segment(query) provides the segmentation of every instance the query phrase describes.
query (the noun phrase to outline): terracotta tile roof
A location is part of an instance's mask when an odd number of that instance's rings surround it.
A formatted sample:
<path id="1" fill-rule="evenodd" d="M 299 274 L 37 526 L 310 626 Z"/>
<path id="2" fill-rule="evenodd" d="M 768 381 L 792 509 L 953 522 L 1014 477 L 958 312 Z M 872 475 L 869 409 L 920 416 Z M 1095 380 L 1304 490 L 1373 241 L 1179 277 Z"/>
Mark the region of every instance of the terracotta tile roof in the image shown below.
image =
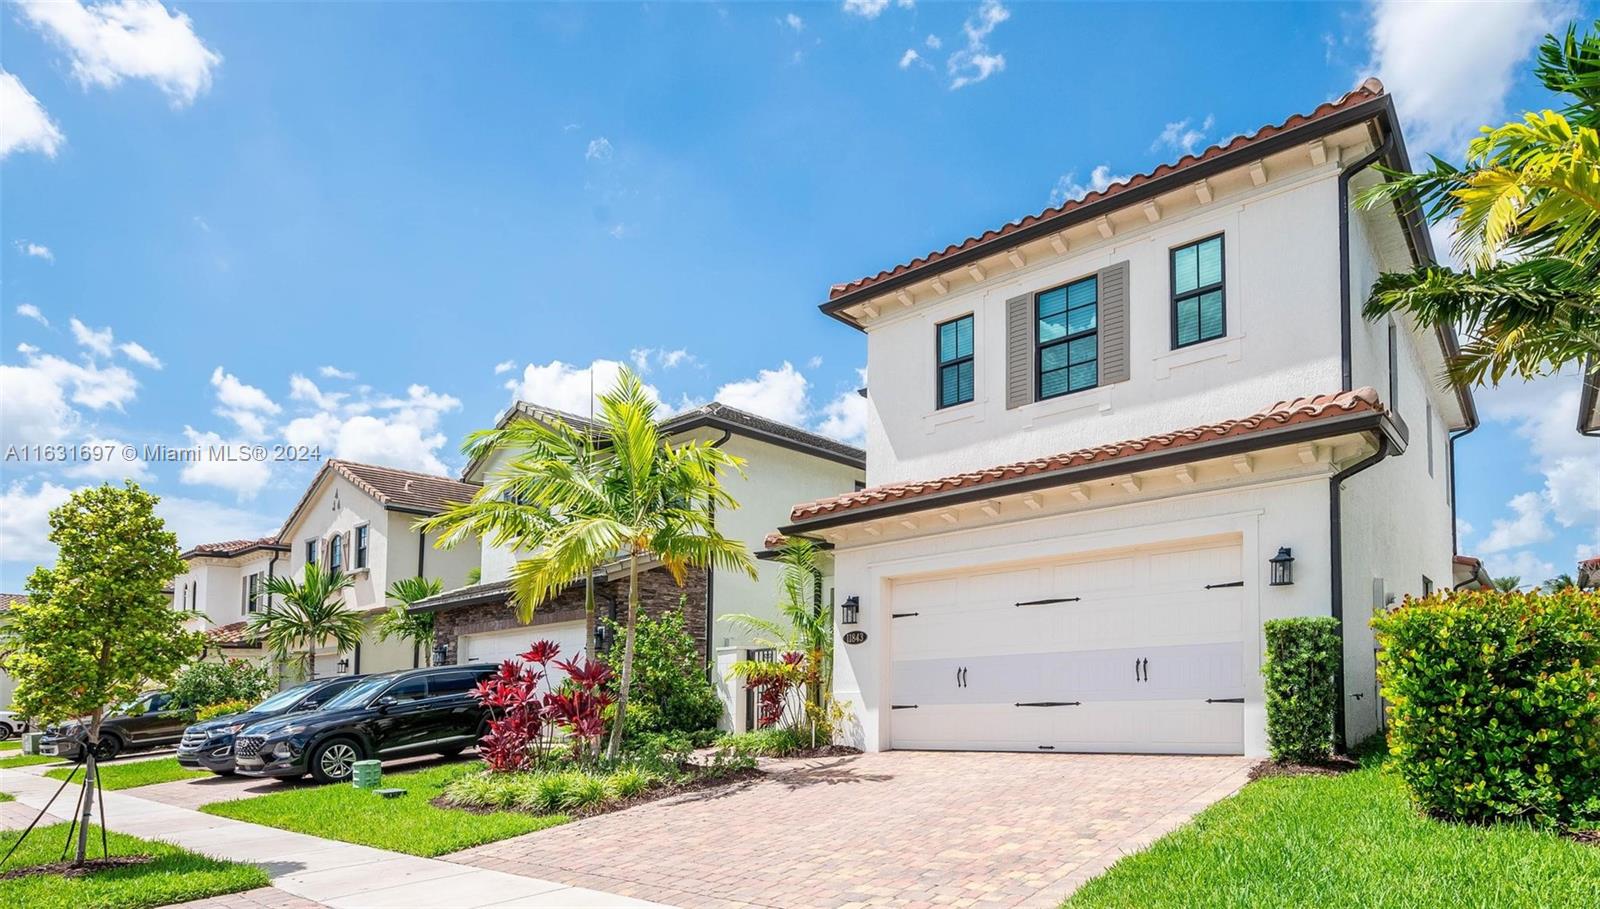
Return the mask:
<path id="1" fill-rule="evenodd" d="M 985 232 L 876 274 L 832 286 L 829 295 L 830 301 L 870 286 L 886 279 L 938 263 L 942 259 L 971 248 L 1002 238 L 1040 222 L 1063 218 L 1078 209 L 1194 167 L 1202 163 L 1246 148 L 1283 133 L 1321 120 L 1346 109 L 1383 96 L 1386 90 L 1377 78 L 1368 78 L 1359 87 L 1336 100 L 1322 104 L 1307 114 L 1297 114 L 1277 124 L 1265 124 L 1252 134 L 1236 136 L 1224 145 L 1214 145 L 1197 154 L 1186 155 L 1175 163 L 1163 164 L 1148 172 L 1139 174 L 1101 190 Z"/>
<path id="2" fill-rule="evenodd" d="M 230 558 L 260 549 L 280 551 L 288 551 L 289 547 L 279 542 L 275 535 L 253 539 L 247 539 L 198 544 L 182 554 L 183 558 L 206 556 L 222 558 Z"/>
<path id="3" fill-rule="evenodd" d="M 11 606 L 25 604 L 28 600 L 27 595 L 10 593 L 0 593 L 0 611 L 10 610 Z"/>
<path id="4" fill-rule="evenodd" d="M 451 504 L 468 502 L 480 487 L 475 483 L 425 473 L 331 458 L 326 462 L 298 501 L 276 538 L 283 542 L 284 536 L 296 523 L 329 473 L 336 473 L 386 508 L 429 514 L 438 513 Z"/>
<path id="5" fill-rule="evenodd" d="M 1481 568 L 1481 560 L 1475 557 L 1460 555 L 1453 556 L 1453 563 L 1476 569 Z"/>
<path id="6" fill-rule="evenodd" d="M 247 619 L 216 627 L 206 630 L 205 635 L 208 642 L 219 647 L 254 647 L 258 645 L 257 641 L 249 632 Z"/>
<path id="7" fill-rule="evenodd" d="M 1311 396 L 1280 402 L 1247 417 L 1110 444 L 924 481 L 882 485 L 795 506 L 790 519 L 797 523 L 863 507 L 913 499 L 962 488 L 975 487 L 1026 476 L 1058 472 L 1121 458 L 1193 445 L 1357 413 L 1383 413 L 1385 409 L 1373 388 L 1367 387 L 1348 392 Z"/>

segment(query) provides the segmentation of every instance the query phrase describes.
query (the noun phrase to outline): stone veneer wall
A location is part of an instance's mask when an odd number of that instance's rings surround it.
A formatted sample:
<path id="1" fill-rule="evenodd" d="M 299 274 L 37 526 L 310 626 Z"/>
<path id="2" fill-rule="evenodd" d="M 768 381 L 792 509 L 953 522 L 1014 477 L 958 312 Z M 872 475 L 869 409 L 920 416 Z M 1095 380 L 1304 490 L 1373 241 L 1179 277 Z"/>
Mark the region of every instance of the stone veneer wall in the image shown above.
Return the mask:
<path id="1" fill-rule="evenodd" d="M 657 568 L 640 573 L 641 614 L 653 617 L 679 609 L 681 597 L 686 628 L 694 639 L 699 653 L 705 653 L 707 576 L 704 570 L 690 568 L 681 589 L 664 569 Z M 458 656 L 458 639 L 461 635 L 502 630 L 520 626 L 508 602 L 498 601 L 443 610 L 436 615 L 435 642 L 446 646 L 446 664 L 455 664 Z M 537 639 L 539 626 L 585 619 L 584 590 L 581 584 L 536 609 L 529 631 L 529 641 Z M 627 581 L 625 576 L 596 587 L 596 613 L 600 616 L 610 616 L 610 596 L 615 596 L 618 620 L 626 618 Z M 587 640 L 592 644 L 595 635 L 592 621 L 587 628 Z"/>

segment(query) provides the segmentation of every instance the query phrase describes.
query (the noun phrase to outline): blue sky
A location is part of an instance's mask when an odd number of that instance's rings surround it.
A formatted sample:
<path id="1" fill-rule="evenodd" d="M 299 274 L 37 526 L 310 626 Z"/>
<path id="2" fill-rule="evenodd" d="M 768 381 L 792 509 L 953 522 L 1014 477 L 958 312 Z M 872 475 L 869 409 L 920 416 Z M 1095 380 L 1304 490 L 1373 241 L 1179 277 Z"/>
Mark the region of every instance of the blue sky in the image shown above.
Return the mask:
<path id="1" fill-rule="evenodd" d="M 618 362 L 637 361 L 669 410 L 714 397 L 847 438 L 860 434 L 861 336 L 816 313 L 830 283 L 855 278 L 1334 97 L 1376 72 L 1396 95 L 1413 151 L 1456 152 L 1472 126 L 1545 101 L 1526 73 L 1528 56 L 1545 28 L 1591 12 L 1566 3 L 1451 7 L 1447 4 L 1065 5 L 854 0 L 841 4 L 208 4 L 126 0 L 98 6 L 66 2 L 0 5 L 0 374 L 5 378 L 0 446 L 101 440 L 118 444 L 307 443 L 330 455 L 455 472 L 460 437 L 490 421 L 515 393 L 583 410 L 593 372 L 604 387 Z M 1576 436 L 1574 375 L 1479 395 L 1487 424 L 1459 447 L 1464 551 L 1484 554 L 1493 570 L 1539 579 L 1600 548 L 1600 444 Z M 185 544 L 273 531 L 313 471 L 302 463 L 139 466 Z M 13 590 L 42 558 L 44 514 L 73 488 L 127 470 L 117 461 L 95 467 L 0 463 L 0 589 Z"/>

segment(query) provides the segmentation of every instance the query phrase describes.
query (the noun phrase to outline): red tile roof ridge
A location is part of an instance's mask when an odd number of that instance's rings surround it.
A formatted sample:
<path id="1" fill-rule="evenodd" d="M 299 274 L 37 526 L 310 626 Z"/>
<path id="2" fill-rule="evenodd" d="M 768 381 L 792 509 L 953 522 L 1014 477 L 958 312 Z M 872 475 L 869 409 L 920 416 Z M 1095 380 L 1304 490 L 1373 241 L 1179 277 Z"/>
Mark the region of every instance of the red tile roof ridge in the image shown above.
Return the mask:
<path id="1" fill-rule="evenodd" d="M 1248 416 L 1147 436 L 1142 438 L 1111 443 L 925 480 L 885 484 L 797 505 L 791 511 L 791 521 L 799 522 L 808 518 L 886 502 L 914 498 L 935 492 L 981 485 L 1015 477 L 1055 471 L 1140 454 L 1148 450 L 1179 447 L 1203 441 L 1243 435 L 1288 424 L 1311 421 L 1335 415 L 1366 411 L 1382 413 L 1385 409 L 1373 387 L 1364 387 L 1350 391 L 1304 396 L 1275 403 Z"/>
<path id="2" fill-rule="evenodd" d="M 1175 162 L 1161 164 L 1149 171 L 1137 174 L 1081 197 L 1007 223 L 1000 228 L 987 230 L 981 234 L 913 259 L 909 262 L 848 282 L 833 284 L 828 297 L 833 299 L 883 280 L 924 266 L 971 247 L 985 243 L 1035 223 L 1057 217 L 1092 203 L 1254 143 L 1326 116 L 1352 105 L 1382 96 L 1386 92 L 1382 82 L 1374 77 L 1368 77 L 1355 88 L 1337 99 L 1320 104 L 1309 113 L 1293 115 L 1278 124 L 1264 124 L 1251 133 L 1236 135 L 1225 144 L 1212 145 L 1198 153 L 1186 154 Z"/>

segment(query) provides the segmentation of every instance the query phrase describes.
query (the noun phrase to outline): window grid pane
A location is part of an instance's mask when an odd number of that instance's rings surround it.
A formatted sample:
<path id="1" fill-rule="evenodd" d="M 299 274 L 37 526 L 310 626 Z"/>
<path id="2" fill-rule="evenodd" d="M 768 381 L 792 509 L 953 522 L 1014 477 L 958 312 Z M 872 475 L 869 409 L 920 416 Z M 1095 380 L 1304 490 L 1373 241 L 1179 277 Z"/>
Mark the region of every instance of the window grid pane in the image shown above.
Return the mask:
<path id="1" fill-rule="evenodd" d="M 938 368 L 936 386 L 937 406 L 941 408 L 969 402 L 974 399 L 974 318 L 970 315 L 937 326 L 936 336 Z"/>
<path id="2" fill-rule="evenodd" d="M 1092 277 L 1039 294 L 1036 300 L 1036 333 L 1038 380 L 1038 396 L 1043 399 L 1095 387 L 1098 381 L 1097 349 L 1098 307 L 1098 281 Z"/>
<path id="3" fill-rule="evenodd" d="M 1225 317 L 1223 236 L 1215 236 L 1174 250 L 1172 254 L 1173 322 L 1173 346 L 1180 347 L 1222 337 L 1226 334 Z"/>

